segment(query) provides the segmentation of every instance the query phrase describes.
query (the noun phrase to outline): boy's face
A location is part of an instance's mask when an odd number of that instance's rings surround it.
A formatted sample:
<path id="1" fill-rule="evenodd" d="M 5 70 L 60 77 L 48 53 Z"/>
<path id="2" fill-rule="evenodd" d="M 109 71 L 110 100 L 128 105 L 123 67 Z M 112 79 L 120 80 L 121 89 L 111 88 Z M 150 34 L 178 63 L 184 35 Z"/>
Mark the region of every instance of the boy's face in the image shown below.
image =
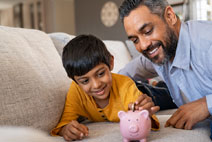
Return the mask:
<path id="1" fill-rule="evenodd" d="M 95 67 L 87 73 L 85 75 L 79 76 L 74 76 L 74 78 L 78 84 L 88 95 L 93 96 L 96 101 L 108 100 L 109 96 L 109 94 L 112 84 L 112 76 L 109 67 L 105 64 L 101 63 Z"/>

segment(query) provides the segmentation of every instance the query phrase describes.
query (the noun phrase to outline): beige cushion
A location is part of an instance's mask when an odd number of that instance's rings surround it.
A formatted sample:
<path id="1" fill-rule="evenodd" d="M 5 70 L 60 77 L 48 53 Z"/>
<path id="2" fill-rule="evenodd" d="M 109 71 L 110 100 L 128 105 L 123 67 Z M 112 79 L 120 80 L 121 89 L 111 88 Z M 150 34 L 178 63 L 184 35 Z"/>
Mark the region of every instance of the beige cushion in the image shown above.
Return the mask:
<path id="1" fill-rule="evenodd" d="M 105 40 L 102 42 L 104 42 L 106 46 L 109 51 L 114 57 L 114 70 L 113 68 L 112 72 L 116 73 L 126 65 L 131 59 L 130 53 L 129 52 L 125 45 L 122 41 L 121 41 Z"/>
<path id="2" fill-rule="evenodd" d="M 70 35 L 66 33 L 58 32 L 54 32 L 56 33 L 52 33 L 48 34 L 53 42 L 60 56 L 62 56 L 63 49 L 66 44 L 72 39 L 76 36 L 72 35 Z"/>
<path id="3" fill-rule="evenodd" d="M 14 127 L 0 127 L 0 142 L 59 142 L 53 137 L 51 137 L 47 134 L 39 130 L 27 127 L 16 127 L 12 126 Z"/>
<path id="4" fill-rule="evenodd" d="M 29 126 L 47 131 L 56 126 L 61 116 L 63 109 L 65 100 L 65 96 L 69 88 L 70 82 L 62 66 L 61 59 L 48 35 L 42 32 L 36 30 L 32 30 L 15 28 L 11 28 L 0 26 L 0 96 L 0 125 L 10 125 Z"/>

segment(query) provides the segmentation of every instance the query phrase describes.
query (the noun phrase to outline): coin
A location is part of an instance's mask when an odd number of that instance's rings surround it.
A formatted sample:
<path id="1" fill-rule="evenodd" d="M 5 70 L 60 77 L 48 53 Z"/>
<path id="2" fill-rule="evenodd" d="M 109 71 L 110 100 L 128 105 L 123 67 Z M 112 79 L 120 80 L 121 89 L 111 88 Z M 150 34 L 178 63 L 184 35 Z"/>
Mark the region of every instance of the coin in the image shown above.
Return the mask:
<path id="1" fill-rule="evenodd" d="M 135 109 L 135 103 L 133 103 L 132 106 L 132 110 L 134 113 Z"/>

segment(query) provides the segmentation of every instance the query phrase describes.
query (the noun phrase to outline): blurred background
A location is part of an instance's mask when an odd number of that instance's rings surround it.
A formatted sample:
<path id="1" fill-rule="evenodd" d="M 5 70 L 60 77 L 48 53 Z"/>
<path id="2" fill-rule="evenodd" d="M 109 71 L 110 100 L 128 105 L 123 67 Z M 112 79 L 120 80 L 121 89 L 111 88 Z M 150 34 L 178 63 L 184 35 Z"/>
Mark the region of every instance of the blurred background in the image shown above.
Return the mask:
<path id="1" fill-rule="evenodd" d="M 0 0 L 0 25 L 6 26 L 26 28 L 35 29 L 41 30 L 47 33 L 58 32 L 63 32 L 74 35 L 85 34 L 94 34 L 102 39 L 107 40 L 120 40 L 125 41 L 127 37 L 126 36 L 123 26 L 119 18 L 118 8 L 121 4 L 123 0 Z M 168 0 L 171 5 L 181 20 L 185 21 L 190 20 L 212 20 L 212 0 Z"/>

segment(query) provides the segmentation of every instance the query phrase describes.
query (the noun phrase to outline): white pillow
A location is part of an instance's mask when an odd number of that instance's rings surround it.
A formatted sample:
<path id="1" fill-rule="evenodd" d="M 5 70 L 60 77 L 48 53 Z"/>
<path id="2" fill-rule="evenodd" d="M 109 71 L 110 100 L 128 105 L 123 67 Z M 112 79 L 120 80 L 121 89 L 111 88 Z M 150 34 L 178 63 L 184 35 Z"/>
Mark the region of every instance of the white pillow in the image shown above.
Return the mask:
<path id="1" fill-rule="evenodd" d="M 109 51 L 114 57 L 114 70 L 113 68 L 112 72 L 116 73 L 121 69 L 132 59 L 128 50 L 125 45 L 122 41 L 117 41 L 107 40 L 102 41 L 104 42 L 106 46 Z"/>
<path id="2" fill-rule="evenodd" d="M 76 36 L 72 35 L 70 35 L 66 33 L 58 32 L 54 33 L 52 33 L 48 34 L 53 42 L 60 56 L 62 56 L 63 49 L 66 44 L 72 39 Z"/>

